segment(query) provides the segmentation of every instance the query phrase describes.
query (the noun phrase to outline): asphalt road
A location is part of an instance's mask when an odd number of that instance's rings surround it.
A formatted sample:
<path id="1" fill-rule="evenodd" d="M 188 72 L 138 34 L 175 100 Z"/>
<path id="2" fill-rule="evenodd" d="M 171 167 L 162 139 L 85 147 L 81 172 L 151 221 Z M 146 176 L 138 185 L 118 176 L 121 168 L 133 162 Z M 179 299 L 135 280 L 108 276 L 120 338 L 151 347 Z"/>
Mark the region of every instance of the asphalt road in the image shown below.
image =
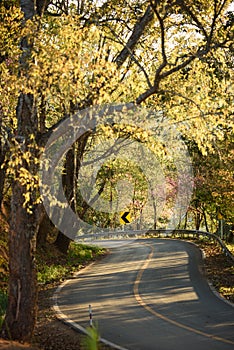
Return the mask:
<path id="1" fill-rule="evenodd" d="M 93 322 L 97 323 L 102 337 L 129 350 L 170 350 L 174 349 L 191 350 L 234 350 L 234 308 L 215 296 L 211 290 L 201 270 L 202 258 L 200 250 L 192 244 L 183 241 L 164 239 L 135 240 L 126 245 L 117 246 L 112 249 L 112 253 L 80 274 L 75 278 L 66 283 L 57 295 L 57 301 L 60 311 L 73 321 L 84 327 L 89 326 L 89 304 L 92 304 Z"/>

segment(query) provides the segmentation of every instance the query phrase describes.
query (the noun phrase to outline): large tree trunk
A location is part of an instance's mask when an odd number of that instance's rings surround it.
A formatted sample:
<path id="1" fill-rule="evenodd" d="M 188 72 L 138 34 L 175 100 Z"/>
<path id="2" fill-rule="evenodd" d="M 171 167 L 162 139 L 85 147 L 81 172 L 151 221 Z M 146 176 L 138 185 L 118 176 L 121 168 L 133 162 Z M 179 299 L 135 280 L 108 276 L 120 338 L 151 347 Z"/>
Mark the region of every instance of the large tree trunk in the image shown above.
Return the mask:
<path id="1" fill-rule="evenodd" d="M 59 231 L 56 239 L 55 244 L 54 242 L 55 246 L 59 249 L 59 251 L 65 254 L 68 252 L 69 247 L 71 240 L 70 238 L 65 235 L 60 231 Z"/>
<path id="2" fill-rule="evenodd" d="M 87 132 L 81 136 L 75 145 L 67 152 L 63 180 L 64 191 L 67 199 L 70 205 L 74 212 L 76 212 L 76 198 L 77 192 L 76 185 L 79 174 L 80 165 L 88 139 L 91 133 Z M 54 244 L 62 253 L 66 254 L 70 245 L 71 239 L 66 236 L 60 231 L 59 231 L 56 239 Z"/>
<path id="3" fill-rule="evenodd" d="M 4 139 L 0 137 L 0 209 L 3 200 L 3 196 L 5 179 L 6 169 L 6 156 L 7 150 L 8 148 L 7 143 Z M 2 128 L 3 128 L 2 124 L 2 120 L 0 118 L 0 134 L 3 135 L 3 131 Z"/>
<path id="4" fill-rule="evenodd" d="M 7 311 L 3 329 L 4 336 L 14 340 L 27 341 L 31 339 L 36 321 L 37 289 L 37 283 L 35 262 L 36 236 L 38 228 L 38 207 L 34 204 L 37 194 L 35 188 L 27 189 L 25 184 L 20 181 L 19 176 L 19 170 L 24 168 L 33 176 L 37 174 L 38 166 L 36 162 L 26 162 L 23 159 L 23 153 L 30 150 L 32 159 L 37 158 L 36 150 L 32 149 L 30 137 L 31 134 L 36 134 L 37 126 L 36 114 L 33 111 L 33 97 L 30 95 L 20 94 L 17 110 L 17 122 L 18 120 L 16 142 L 18 142 L 18 152 L 17 154 L 19 161 L 18 169 L 16 169 L 16 177 L 13 182 L 12 187 L 11 213 L 10 222 L 9 245 L 9 270 L 10 274 L 9 281 L 9 295 Z M 30 194 L 30 207 L 25 204 L 25 194 Z"/>
<path id="5" fill-rule="evenodd" d="M 18 151 L 17 155 L 19 163 L 18 168 L 15 169 L 15 178 L 12 184 L 12 192 L 9 243 L 9 289 L 8 304 L 2 332 L 4 336 L 14 340 L 25 341 L 30 341 L 35 327 L 37 314 L 37 280 L 35 260 L 36 242 L 36 238 L 39 225 L 39 221 L 38 208 L 35 203 L 37 192 L 36 187 L 27 188 L 25 184 L 19 178 L 19 173 L 23 167 L 32 177 L 38 174 L 38 164 L 33 160 L 38 158 L 37 147 L 33 147 L 31 138 L 32 134 L 36 138 L 38 131 L 38 124 L 37 113 L 34 106 L 34 99 L 32 95 L 21 93 L 19 97 L 16 112 L 17 124 L 17 128 L 15 132 L 15 142 L 18 147 Z M 20 58 L 20 69 L 27 74 L 28 60 L 31 54 L 31 44 L 29 44 L 25 36 L 21 41 L 22 54 Z M 21 9 L 24 14 L 24 20 L 32 19 L 36 12 L 35 2 L 31 0 L 20 0 Z M 31 160 L 26 162 L 22 157 L 25 152 L 31 153 Z M 28 205 L 25 205 L 25 195 L 29 197 Z"/>
<path id="6" fill-rule="evenodd" d="M 32 134 L 36 138 L 38 131 L 38 124 L 37 113 L 34 106 L 34 97 L 30 94 L 21 93 L 19 97 L 16 111 L 17 125 L 15 132 L 15 142 L 18 148 L 17 156 L 19 161 L 18 166 L 15 170 L 15 178 L 12 184 L 12 190 L 11 211 L 9 241 L 9 293 L 7 310 L 2 332 L 4 336 L 14 340 L 26 341 L 30 341 L 32 336 L 36 321 L 37 311 L 37 281 L 35 261 L 36 239 L 39 223 L 38 209 L 35 203 L 37 192 L 36 187 L 27 188 L 25 183 L 19 180 L 19 172 L 23 169 L 33 177 L 38 173 L 38 163 L 33 161 L 38 158 L 37 147 L 33 147 L 31 138 Z M 23 74 L 27 74 L 28 64 L 28 60 L 31 54 L 32 44 L 28 42 L 25 36 L 21 41 L 21 45 L 22 53 L 20 59 L 20 69 Z M 35 1 L 30 0 L 21 0 L 20 5 L 21 9 L 24 14 L 24 21 L 31 20 L 36 13 Z M 23 157 L 24 152 L 29 152 L 31 155 L 31 160 L 26 162 Z M 25 205 L 25 195 L 29 196 L 28 205 Z"/>
<path id="7" fill-rule="evenodd" d="M 43 208 L 40 210 L 41 212 L 39 226 L 39 228 L 37 236 L 37 247 L 40 246 L 45 246 L 45 245 L 47 241 L 48 233 L 53 230 L 51 229 L 54 227 L 51 222 L 50 219 L 44 209 Z"/>
<path id="8" fill-rule="evenodd" d="M 10 274 L 9 281 L 9 296 L 8 305 L 4 327 L 4 336 L 10 339 L 26 341 L 30 341 L 32 336 L 36 320 L 36 316 L 37 312 L 36 308 L 37 302 L 37 286 L 35 262 L 34 253 L 35 255 L 37 222 L 36 213 L 30 214 L 27 212 L 26 208 L 23 208 L 25 189 L 16 181 L 13 186 L 10 229 L 9 240 L 9 270 Z"/>
<path id="9" fill-rule="evenodd" d="M 76 192 L 74 186 L 75 167 L 74 156 L 75 156 L 74 147 L 68 151 L 66 156 L 65 167 L 65 173 L 63 177 L 63 181 L 64 191 L 67 199 L 72 209 L 75 210 L 74 205 Z M 63 234 L 61 231 L 59 231 L 55 242 L 55 246 L 63 253 L 67 253 L 71 239 Z"/>

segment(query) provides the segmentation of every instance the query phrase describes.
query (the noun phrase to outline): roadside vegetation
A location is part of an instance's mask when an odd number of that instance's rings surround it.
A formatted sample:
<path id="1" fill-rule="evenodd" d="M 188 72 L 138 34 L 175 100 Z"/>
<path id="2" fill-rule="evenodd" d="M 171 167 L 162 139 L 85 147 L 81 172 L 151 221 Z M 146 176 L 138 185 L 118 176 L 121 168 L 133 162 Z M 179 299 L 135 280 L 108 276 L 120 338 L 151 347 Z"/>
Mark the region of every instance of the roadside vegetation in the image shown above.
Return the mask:
<path id="1" fill-rule="evenodd" d="M 204 271 L 208 280 L 212 285 L 217 292 L 227 300 L 234 303 L 234 266 L 232 261 L 226 257 L 222 250 L 220 246 L 208 240 L 195 240 L 195 243 L 204 251 L 205 255 L 204 263 L 205 267 Z M 229 249 L 230 251 L 230 245 L 227 245 Z"/>
<path id="2" fill-rule="evenodd" d="M 68 253 L 65 255 L 58 251 L 58 249 L 52 245 L 47 244 L 47 247 L 39 248 L 37 255 L 37 265 L 38 273 L 37 271 L 38 283 L 41 285 L 60 281 L 65 278 L 71 276 L 75 272 L 76 272 L 92 261 L 104 255 L 105 254 L 105 250 L 96 246 L 87 246 L 89 245 L 74 243 L 74 242 L 69 245 Z"/>

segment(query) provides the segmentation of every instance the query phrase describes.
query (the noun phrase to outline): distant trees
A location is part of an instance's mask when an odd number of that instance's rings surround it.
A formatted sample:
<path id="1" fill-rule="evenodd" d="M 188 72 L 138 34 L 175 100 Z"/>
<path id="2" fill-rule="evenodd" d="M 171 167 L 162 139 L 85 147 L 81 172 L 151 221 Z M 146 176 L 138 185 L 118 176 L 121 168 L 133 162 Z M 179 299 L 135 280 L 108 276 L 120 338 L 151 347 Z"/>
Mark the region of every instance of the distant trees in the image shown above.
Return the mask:
<path id="1" fill-rule="evenodd" d="M 202 222 L 208 231 L 214 232 L 217 227 L 217 221 L 220 214 L 226 222 L 227 224 L 232 225 L 234 219 L 233 214 L 232 205 L 234 190 L 232 178 L 234 157 L 233 148 L 233 134 L 230 128 L 225 134 L 226 135 L 224 140 L 217 143 L 217 153 L 205 155 L 201 154 L 197 148 L 193 154 L 195 179 L 195 189 L 192 203 L 191 204 L 191 209 L 197 218 L 196 228 L 199 229 Z"/>

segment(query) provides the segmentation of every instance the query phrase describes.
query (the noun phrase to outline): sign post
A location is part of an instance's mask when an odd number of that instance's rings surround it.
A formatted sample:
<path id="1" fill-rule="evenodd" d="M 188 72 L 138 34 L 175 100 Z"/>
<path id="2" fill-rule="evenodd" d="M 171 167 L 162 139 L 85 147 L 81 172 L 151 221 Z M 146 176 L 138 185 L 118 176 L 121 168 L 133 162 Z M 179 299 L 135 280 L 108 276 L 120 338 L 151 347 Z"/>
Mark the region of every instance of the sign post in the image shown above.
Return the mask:
<path id="1" fill-rule="evenodd" d="M 222 241 L 223 239 L 224 234 L 223 225 L 223 217 L 221 213 L 219 211 L 218 214 L 218 218 L 220 225 L 220 235 Z"/>

